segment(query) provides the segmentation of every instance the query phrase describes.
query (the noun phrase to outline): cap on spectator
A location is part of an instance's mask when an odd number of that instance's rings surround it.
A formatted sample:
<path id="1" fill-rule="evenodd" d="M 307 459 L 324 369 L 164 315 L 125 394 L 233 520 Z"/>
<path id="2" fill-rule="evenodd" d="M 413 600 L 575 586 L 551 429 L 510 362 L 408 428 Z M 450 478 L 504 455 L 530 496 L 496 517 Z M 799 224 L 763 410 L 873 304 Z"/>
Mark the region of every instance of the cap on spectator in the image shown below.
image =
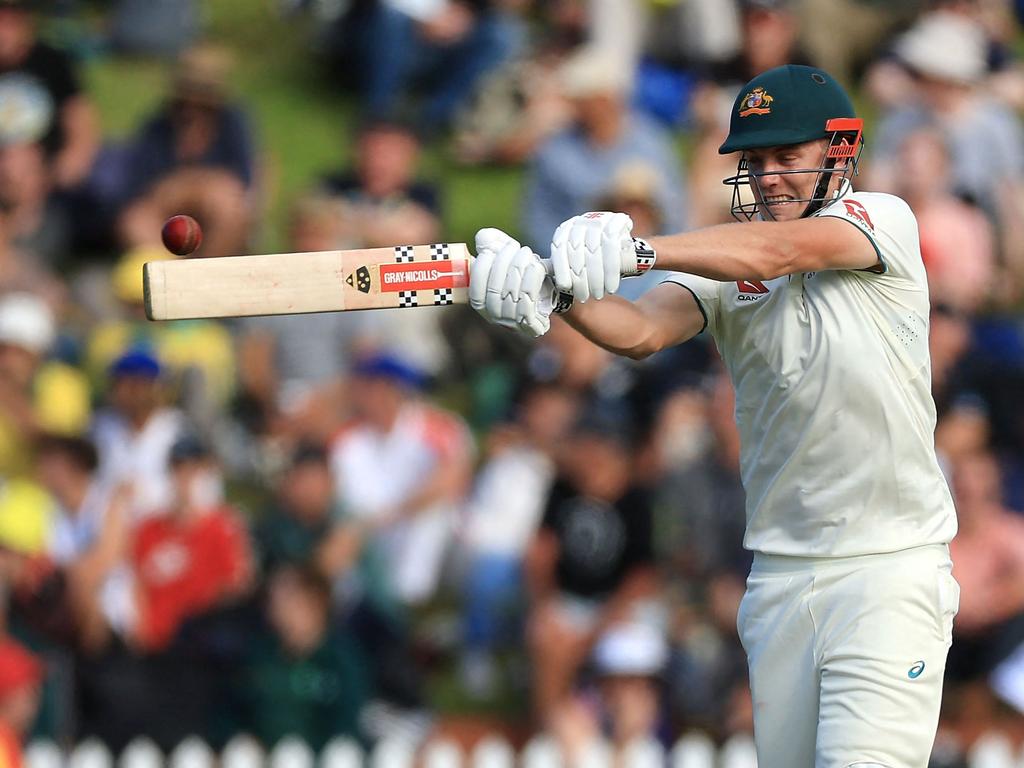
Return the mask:
<path id="1" fill-rule="evenodd" d="M 138 246 L 125 252 L 113 268 L 111 275 L 111 288 L 114 295 L 120 301 L 131 304 L 142 304 L 144 299 L 142 276 L 143 272 L 143 265 L 147 262 L 174 259 L 173 255 L 159 246 Z"/>
<path id="2" fill-rule="evenodd" d="M 353 369 L 353 374 L 358 377 L 387 380 L 404 387 L 411 389 L 422 389 L 426 383 L 426 377 L 424 373 L 408 362 L 392 354 L 385 352 L 380 352 L 364 358 L 357 362 Z"/>
<path id="3" fill-rule="evenodd" d="M 634 425 L 635 420 L 628 407 L 619 402 L 597 401 L 588 407 L 573 426 L 572 435 L 579 437 L 590 437 L 615 443 L 625 450 L 629 451 L 635 448 L 638 437 L 637 430 Z"/>
<path id="4" fill-rule="evenodd" d="M 44 669 L 42 663 L 22 645 L 8 637 L 0 640 L 0 700 L 27 686 L 37 684 L 43 679 Z"/>
<path id="5" fill-rule="evenodd" d="M 978 81 L 986 71 L 987 61 L 987 44 L 984 31 L 980 25 L 968 18 L 956 13 L 938 11 L 925 15 L 908 31 L 896 41 L 895 50 L 897 57 L 914 72 L 933 79 L 955 83 L 970 84 Z"/>
<path id="6" fill-rule="evenodd" d="M 209 45 L 200 45 L 183 52 L 180 56 L 174 76 L 173 91 L 175 98 L 186 101 L 216 106 L 224 103 L 228 96 L 229 84 L 229 75 L 232 63 L 229 53 L 221 47 Z"/>
<path id="7" fill-rule="evenodd" d="M 32 293 L 9 293 L 0 299 L 0 343 L 16 346 L 37 354 L 44 354 L 53 343 L 56 333 L 55 322 L 51 311 L 43 300 Z"/>
<path id="8" fill-rule="evenodd" d="M 159 361 L 149 349 L 142 347 L 133 347 L 125 352 L 110 365 L 108 372 L 111 377 L 133 377 L 155 379 L 160 376 L 161 368 Z"/>
<path id="9" fill-rule="evenodd" d="M 328 461 L 328 457 L 326 449 L 320 444 L 307 441 L 303 441 L 297 444 L 291 454 L 289 465 L 291 469 L 306 464 L 313 464 L 326 465 Z"/>
<path id="10" fill-rule="evenodd" d="M 604 95 L 624 95 L 631 89 L 631 69 L 614 56 L 595 48 L 585 48 L 571 55 L 558 72 L 563 92 L 570 98 L 581 98 Z"/>
<path id="11" fill-rule="evenodd" d="M 51 126 L 54 116 L 53 100 L 40 83 L 35 78 L 22 74 L 12 73 L 4 76 L 0 84 L 0 145 L 29 144 L 37 142 L 43 138 Z M 0 9 L 4 6 L 0 0 Z"/>
<path id="12" fill-rule="evenodd" d="M 189 461 L 199 461 L 212 457 L 212 451 L 207 443 L 195 434 L 187 433 L 179 438 L 172 446 L 169 456 L 169 462 L 173 467 Z"/>
<path id="13" fill-rule="evenodd" d="M 664 668 L 668 657 L 668 646 L 663 636 L 654 626 L 636 621 L 611 626 L 600 638 L 595 645 L 593 656 L 594 663 L 599 673 L 608 676 L 620 675 L 625 676 L 655 676 Z"/>

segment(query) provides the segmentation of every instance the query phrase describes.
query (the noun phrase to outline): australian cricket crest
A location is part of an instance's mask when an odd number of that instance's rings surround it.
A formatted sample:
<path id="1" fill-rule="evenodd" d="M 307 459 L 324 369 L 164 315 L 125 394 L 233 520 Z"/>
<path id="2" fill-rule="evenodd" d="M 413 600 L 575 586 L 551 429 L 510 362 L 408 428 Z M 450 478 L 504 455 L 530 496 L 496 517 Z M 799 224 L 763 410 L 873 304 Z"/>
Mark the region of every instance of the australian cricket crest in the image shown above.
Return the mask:
<path id="1" fill-rule="evenodd" d="M 771 104 L 775 99 L 761 86 L 755 88 L 744 97 L 740 104 L 740 108 L 739 113 L 740 117 L 746 117 L 752 115 L 762 115 L 771 113 Z"/>

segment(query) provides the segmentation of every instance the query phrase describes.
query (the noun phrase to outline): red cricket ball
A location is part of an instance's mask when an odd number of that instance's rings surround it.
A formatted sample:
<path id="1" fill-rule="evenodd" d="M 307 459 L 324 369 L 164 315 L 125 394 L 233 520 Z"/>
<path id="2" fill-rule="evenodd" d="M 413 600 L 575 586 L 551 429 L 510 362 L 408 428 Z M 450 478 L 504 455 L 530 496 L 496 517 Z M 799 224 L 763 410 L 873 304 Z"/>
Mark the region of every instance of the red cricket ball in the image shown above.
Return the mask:
<path id="1" fill-rule="evenodd" d="M 191 254 L 199 247 L 202 241 L 202 231 L 197 221 L 189 215 L 176 215 L 171 217 L 164 223 L 161 234 L 164 246 L 171 252 L 180 256 Z"/>

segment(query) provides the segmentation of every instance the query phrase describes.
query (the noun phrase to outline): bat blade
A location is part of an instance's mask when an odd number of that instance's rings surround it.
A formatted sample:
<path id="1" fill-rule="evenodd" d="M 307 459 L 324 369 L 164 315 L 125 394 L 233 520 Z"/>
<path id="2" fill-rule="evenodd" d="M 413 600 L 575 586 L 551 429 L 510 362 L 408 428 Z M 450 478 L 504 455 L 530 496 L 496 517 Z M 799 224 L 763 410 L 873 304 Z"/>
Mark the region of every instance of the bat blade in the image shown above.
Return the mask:
<path id="1" fill-rule="evenodd" d="M 468 302 L 469 269 L 472 258 L 464 242 L 367 249 L 223 257 L 149 262 L 143 266 L 145 313 L 150 320 L 164 320 L 288 314 L 447 305 Z"/>

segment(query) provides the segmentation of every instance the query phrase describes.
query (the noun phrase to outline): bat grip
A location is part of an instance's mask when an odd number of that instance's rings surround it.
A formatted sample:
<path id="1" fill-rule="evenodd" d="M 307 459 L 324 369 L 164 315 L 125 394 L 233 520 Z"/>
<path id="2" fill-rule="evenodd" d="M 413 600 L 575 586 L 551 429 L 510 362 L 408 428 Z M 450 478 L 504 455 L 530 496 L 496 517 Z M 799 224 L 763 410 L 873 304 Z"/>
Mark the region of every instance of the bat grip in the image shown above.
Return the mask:
<path id="1" fill-rule="evenodd" d="M 553 291 L 552 304 L 552 312 L 555 314 L 564 314 L 572 307 L 574 298 L 571 292 L 555 290 Z M 550 258 L 542 258 L 541 261 L 546 271 L 549 278 L 554 279 L 553 265 Z"/>

